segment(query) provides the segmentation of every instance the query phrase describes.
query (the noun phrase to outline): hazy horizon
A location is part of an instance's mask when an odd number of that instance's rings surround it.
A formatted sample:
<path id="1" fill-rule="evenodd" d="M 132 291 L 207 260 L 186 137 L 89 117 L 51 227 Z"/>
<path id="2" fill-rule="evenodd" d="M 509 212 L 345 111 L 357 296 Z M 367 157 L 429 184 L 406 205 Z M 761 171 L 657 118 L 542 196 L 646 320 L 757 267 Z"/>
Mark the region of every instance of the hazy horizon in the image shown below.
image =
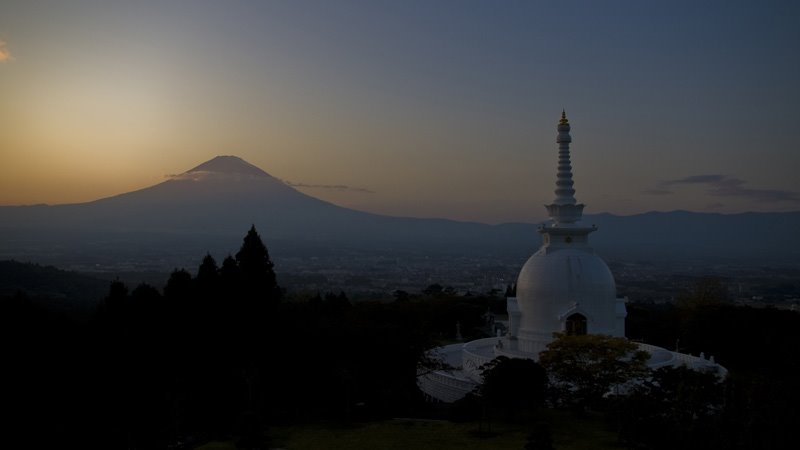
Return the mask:
<path id="1" fill-rule="evenodd" d="M 543 205 L 553 199 L 557 154 L 555 125 L 563 107 L 572 123 L 572 155 L 577 200 L 587 205 L 586 213 L 630 214 L 677 210 L 730 213 L 800 210 L 800 156 L 796 106 L 800 101 L 800 27 L 800 4 L 789 2 L 670 2 L 666 4 L 573 2 L 550 4 L 477 2 L 212 2 L 32 2 L 11 0 L 0 7 L 0 150 L 0 205 L 81 203 L 152 186 L 218 155 L 236 155 L 307 194 L 353 209 L 396 216 L 434 217 L 490 223 L 535 222 L 545 217 Z"/>
<path id="2" fill-rule="evenodd" d="M 227 159 L 236 158 L 242 161 L 231 165 L 235 166 L 239 164 L 248 170 L 241 172 L 246 178 L 254 175 L 252 167 L 254 167 L 289 187 L 317 199 L 326 200 L 320 196 L 315 195 L 316 189 L 345 190 L 354 188 L 346 186 L 319 186 L 299 185 L 279 178 L 235 155 L 218 155 L 210 160 L 199 163 L 196 167 L 178 174 L 165 175 L 164 179 L 156 183 L 129 191 L 116 193 L 111 195 L 80 202 L 54 203 L 43 203 L 12 205 L 0 205 L 1 206 L 35 206 L 44 205 L 48 206 L 69 205 L 89 203 L 139 191 L 145 191 L 165 181 L 174 180 L 186 180 L 201 181 L 211 174 L 215 180 L 226 180 L 224 174 L 215 172 L 215 168 L 208 169 L 204 167 L 210 163 L 212 167 L 219 158 Z M 486 222 L 478 220 L 461 219 L 453 219 L 437 216 L 404 216 L 388 213 L 376 213 L 389 216 L 417 218 L 446 219 L 491 224 L 528 223 L 539 223 L 551 220 L 543 213 L 532 220 L 497 222 Z M 674 209 L 672 210 L 651 210 L 622 214 L 617 214 L 605 211 L 595 211 L 588 214 L 610 214 L 618 216 L 627 216 L 650 213 L 668 213 L 684 211 L 695 212 L 682 209 Z M 234 174 L 230 181 L 237 181 L 242 175 Z M 368 210 L 349 207 L 352 209 L 365 212 L 373 212 Z M 221 169 L 225 171 L 225 165 L 232 164 L 226 161 Z M 800 210 L 794 211 L 775 211 L 778 212 L 800 212 Z M 338 206 L 348 207 L 334 202 L 330 201 Z M 735 212 L 730 214 L 741 214 Z"/>

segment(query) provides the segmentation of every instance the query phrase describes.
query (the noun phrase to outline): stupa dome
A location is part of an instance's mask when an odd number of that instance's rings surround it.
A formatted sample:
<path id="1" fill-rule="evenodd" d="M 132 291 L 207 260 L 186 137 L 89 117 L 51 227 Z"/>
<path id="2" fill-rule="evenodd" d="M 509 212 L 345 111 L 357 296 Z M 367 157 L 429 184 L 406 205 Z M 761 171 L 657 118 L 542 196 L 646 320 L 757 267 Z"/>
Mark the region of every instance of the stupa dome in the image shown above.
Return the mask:
<path id="1" fill-rule="evenodd" d="M 556 249 L 542 248 L 529 258 L 521 270 L 517 282 L 517 303 L 520 313 L 520 338 L 524 340 L 539 341 L 544 345 L 551 340 L 553 332 L 563 332 L 620 335 L 617 329 L 616 290 L 614 278 L 606 263 L 589 249 Z M 584 329 L 574 329 L 581 326 L 581 319 L 585 325 Z M 579 322 L 567 322 L 571 318 Z M 538 351 L 537 347 L 530 351 Z"/>

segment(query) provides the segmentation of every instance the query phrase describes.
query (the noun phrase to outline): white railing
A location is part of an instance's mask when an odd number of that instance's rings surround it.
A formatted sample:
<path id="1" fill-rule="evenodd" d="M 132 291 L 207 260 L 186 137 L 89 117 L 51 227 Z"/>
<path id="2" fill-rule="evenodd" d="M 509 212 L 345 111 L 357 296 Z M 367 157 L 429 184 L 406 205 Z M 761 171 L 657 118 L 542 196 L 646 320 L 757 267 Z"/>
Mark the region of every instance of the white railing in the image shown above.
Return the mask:
<path id="1" fill-rule="evenodd" d="M 476 381 L 481 380 L 481 366 L 491 361 L 495 358 L 494 349 L 497 339 L 493 337 L 480 339 L 466 343 L 462 349 L 462 364 L 469 377 Z"/>
<path id="2" fill-rule="evenodd" d="M 453 402 L 462 398 L 479 384 L 481 379 L 480 367 L 494 359 L 496 354 L 513 353 L 494 348 L 498 338 L 485 338 L 463 344 L 454 344 L 437 349 L 438 356 L 455 363 L 460 352 L 462 366 L 451 372 L 446 370 L 437 370 L 422 374 L 417 377 L 417 385 L 428 397 L 444 402 Z M 647 344 L 637 343 L 639 349 L 647 352 L 652 356 L 648 363 L 649 367 L 655 369 L 663 367 L 684 365 L 695 370 L 709 370 L 724 378 L 727 374 L 727 370 L 712 359 L 706 359 L 703 355 L 697 356 L 670 351 L 663 348 Z"/>
<path id="3" fill-rule="evenodd" d="M 650 354 L 651 358 L 647 361 L 647 365 L 651 368 L 657 368 L 674 365 L 676 361 L 674 353 L 663 348 L 643 343 L 637 343 L 639 349 L 645 351 Z"/>
<path id="4" fill-rule="evenodd" d="M 727 369 L 713 361 L 713 359 L 706 359 L 703 355 L 699 356 L 670 351 L 663 348 L 647 344 L 637 343 L 640 349 L 646 351 L 652 356 L 648 362 L 648 366 L 653 369 L 669 366 L 676 366 L 683 365 L 696 370 L 713 370 L 719 376 L 724 378 L 727 374 Z"/>
<path id="5" fill-rule="evenodd" d="M 462 398 L 476 387 L 478 383 L 441 371 L 435 371 L 417 377 L 417 386 L 427 395 L 437 400 L 445 402 L 453 402 Z"/>

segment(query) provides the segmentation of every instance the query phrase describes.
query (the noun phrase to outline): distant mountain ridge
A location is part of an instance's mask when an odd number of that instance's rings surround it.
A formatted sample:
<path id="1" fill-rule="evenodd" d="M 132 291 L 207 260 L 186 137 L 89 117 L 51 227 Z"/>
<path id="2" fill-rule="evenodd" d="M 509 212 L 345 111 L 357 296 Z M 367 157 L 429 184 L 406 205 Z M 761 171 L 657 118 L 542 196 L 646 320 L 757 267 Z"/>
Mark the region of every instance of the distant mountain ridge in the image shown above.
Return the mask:
<path id="1" fill-rule="evenodd" d="M 235 156 L 219 156 L 154 186 L 86 203 L 49 206 L 45 205 L 0 207 L 0 259 L 24 259 L 51 264 L 59 255 L 91 263 L 94 259 L 100 264 L 114 258 L 132 262 L 149 259 L 161 260 L 165 266 L 177 262 L 176 255 L 197 255 L 217 247 L 234 249 L 250 224 L 255 224 L 272 251 L 280 255 L 330 253 L 346 250 L 392 253 L 403 252 L 462 255 L 496 255 L 525 258 L 541 244 L 534 224 L 513 224 L 491 225 L 442 219 L 426 219 L 385 216 L 344 208 L 302 193 L 257 167 Z M 584 216 L 584 223 L 598 225 L 599 229 L 590 240 L 601 255 L 631 259 L 751 258 L 763 262 L 790 263 L 800 261 L 800 213 L 752 213 L 729 215 L 675 211 L 666 213 L 654 212 L 629 216 L 602 214 Z"/>
<path id="2" fill-rule="evenodd" d="M 794 231 L 800 228 L 800 212 L 780 212 L 770 213 L 752 212 L 735 214 L 703 213 L 684 211 L 651 212 L 628 216 L 618 216 L 606 213 L 586 216 L 584 222 L 597 224 L 600 229 L 591 236 L 596 248 L 603 253 L 613 253 L 615 257 L 629 259 L 703 259 L 709 261 L 717 260 L 728 262 L 734 258 L 742 263 L 763 264 L 800 264 L 800 235 Z"/>

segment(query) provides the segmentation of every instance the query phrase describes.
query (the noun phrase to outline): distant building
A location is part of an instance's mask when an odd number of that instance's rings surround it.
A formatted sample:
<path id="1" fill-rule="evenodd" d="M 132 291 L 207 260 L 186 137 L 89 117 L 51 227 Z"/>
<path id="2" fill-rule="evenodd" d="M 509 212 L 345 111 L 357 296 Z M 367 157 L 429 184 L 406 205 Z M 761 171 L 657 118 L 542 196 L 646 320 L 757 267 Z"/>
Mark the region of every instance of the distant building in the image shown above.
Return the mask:
<path id="1" fill-rule="evenodd" d="M 570 157 L 570 126 L 563 111 L 558 126 L 557 142 L 559 150 L 555 200 L 546 207 L 553 223 L 538 227 L 542 238 L 542 246 L 526 262 L 519 274 L 516 287 L 516 297 L 507 297 L 508 329 L 505 335 L 445 346 L 434 350 L 434 354 L 456 369 L 429 372 L 418 377 L 418 386 L 432 399 L 445 402 L 458 400 L 474 389 L 481 381 L 480 366 L 499 356 L 536 359 L 552 340 L 554 333 L 581 334 L 600 334 L 621 337 L 625 337 L 625 319 L 627 315 L 624 298 L 617 298 L 615 280 L 606 263 L 594 252 L 588 241 L 589 234 L 597 230 L 595 226 L 588 227 L 579 225 L 584 206 L 575 200 Z M 688 355 L 645 344 L 639 344 L 640 348 L 651 354 L 648 364 L 651 368 L 680 365 L 725 374 L 726 370 L 711 359 Z"/>

